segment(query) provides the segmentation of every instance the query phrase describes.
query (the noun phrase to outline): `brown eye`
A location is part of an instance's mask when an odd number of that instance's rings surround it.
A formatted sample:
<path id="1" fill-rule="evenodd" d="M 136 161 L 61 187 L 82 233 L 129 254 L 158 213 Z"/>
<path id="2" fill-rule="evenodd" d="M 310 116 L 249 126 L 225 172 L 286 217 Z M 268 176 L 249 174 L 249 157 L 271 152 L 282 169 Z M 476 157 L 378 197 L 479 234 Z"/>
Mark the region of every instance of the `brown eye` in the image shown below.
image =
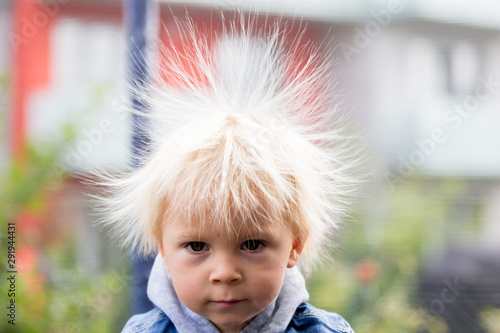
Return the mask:
<path id="1" fill-rule="evenodd" d="M 260 249 L 263 244 L 261 241 L 255 240 L 246 240 L 242 245 L 242 250 L 255 251 L 259 249 Z"/>
<path id="2" fill-rule="evenodd" d="M 205 250 L 206 246 L 207 245 L 203 242 L 191 242 L 188 244 L 188 248 L 192 251 L 195 252 L 199 252 Z"/>

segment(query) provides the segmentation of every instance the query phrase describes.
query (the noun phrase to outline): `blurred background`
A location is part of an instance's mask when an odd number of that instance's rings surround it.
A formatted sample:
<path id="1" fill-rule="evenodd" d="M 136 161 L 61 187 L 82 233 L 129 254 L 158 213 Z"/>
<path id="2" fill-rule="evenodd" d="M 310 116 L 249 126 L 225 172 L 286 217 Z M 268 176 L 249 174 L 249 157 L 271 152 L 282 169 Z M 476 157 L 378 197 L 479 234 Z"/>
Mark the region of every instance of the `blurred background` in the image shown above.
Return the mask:
<path id="1" fill-rule="evenodd" d="M 364 137 L 368 158 L 369 179 L 347 222 L 340 232 L 333 262 L 323 267 L 308 281 L 312 304 L 343 315 L 357 332 L 393 332 L 500 332 L 500 128 L 500 3 L 480 0 L 252 0 L 187 1 L 89 0 L 0 0 L 0 193 L 1 249 L 1 332 L 119 332 L 134 308 L 130 289 L 133 284 L 131 259 L 111 243 L 93 224 L 95 208 L 84 193 L 97 193 L 103 189 L 82 184 L 90 177 L 89 170 L 100 167 L 118 172 L 130 168 L 134 120 L 126 111 L 131 102 L 127 81 L 144 79 L 143 63 L 136 61 L 154 38 L 167 39 L 166 28 L 175 43 L 181 43 L 172 15 L 184 17 L 186 10 L 197 24 L 219 23 L 221 10 L 227 15 L 239 10 L 279 17 L 296 27 L 307 27 L 304 40 L 312 40 L 334 54 L 339 75 L 338 89 L 345 98 L 343 106 Z M 16 222 L 16 326 L 9 324 L 7 267 L 8 223 Z"/>

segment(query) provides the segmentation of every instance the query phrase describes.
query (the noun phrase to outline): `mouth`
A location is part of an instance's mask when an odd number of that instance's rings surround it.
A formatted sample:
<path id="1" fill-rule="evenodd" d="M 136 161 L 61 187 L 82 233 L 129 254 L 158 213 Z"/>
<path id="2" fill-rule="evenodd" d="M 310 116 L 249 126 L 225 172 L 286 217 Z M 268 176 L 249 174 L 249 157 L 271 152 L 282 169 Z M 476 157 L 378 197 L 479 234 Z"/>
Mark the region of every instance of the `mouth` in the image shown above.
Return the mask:
<path id="1" fill-rule="evenodd" d="M 245 300 L 231 300 L 225 301 L 221 300 L 223 301 L 211 301 L 219 307 L 222 308 L 227 308 L 232 307 L 244 301 Z"/>

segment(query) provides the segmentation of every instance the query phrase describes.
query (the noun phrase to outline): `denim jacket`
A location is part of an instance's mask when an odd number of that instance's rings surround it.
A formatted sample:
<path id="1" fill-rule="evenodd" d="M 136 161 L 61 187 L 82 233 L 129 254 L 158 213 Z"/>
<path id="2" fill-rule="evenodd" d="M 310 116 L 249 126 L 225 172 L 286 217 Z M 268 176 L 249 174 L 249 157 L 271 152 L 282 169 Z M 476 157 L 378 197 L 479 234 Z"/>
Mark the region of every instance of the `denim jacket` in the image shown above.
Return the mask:
<path id="1" fill-rule="evenodd" d="M 296 267 L 286 269 L 283 283 L 279 294 L 271 304 L 255 317 L 245 328 L 241 333 L 271 333 L 294 332 L 352 332 L 351 328 L 343 318 L 338 315 L 318 309 L 307 303 L 309 297 L 304 278 Z M 144 332 L 154 333 L 158 332 L 201 333 L 218 333 L 219 331 L 208 319 L 192 311 L 182 304 L 175 291 L 171 277 L 164 264 L 161 256 L 157 256 L 152 269 L 148 284 L 148 296 L 156 308 L 144 314 L 133 316 L 126 325 L 123 331 L 129 333 Z"/>
<path id="2" fill-rule="evenodd" d="M 297 309 L 284 333 L 306 332 L 311 333 L 320 333 L 324 332 L 339 333 L 355 333 L 349 325 L 340 315 L 316 308 L 310 304 L 303 302 Z M 177 330 L 172 322 L 163 311 L 158 308 L 154 309 L 146 313 L 134 316 L 128 321 L 121 333 L 138 333 L 142 332 L 153 333 L 177 333 Z"/>

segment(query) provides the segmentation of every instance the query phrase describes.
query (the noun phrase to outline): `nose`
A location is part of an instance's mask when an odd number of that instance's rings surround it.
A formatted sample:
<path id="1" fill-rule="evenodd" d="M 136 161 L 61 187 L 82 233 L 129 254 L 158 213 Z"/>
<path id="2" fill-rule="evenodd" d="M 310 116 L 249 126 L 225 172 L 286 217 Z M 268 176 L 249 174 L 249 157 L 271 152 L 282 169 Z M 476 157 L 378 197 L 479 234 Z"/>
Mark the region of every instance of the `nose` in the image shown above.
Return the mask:
<path id="1" fill-rule="evenodd" d="M 210 282 L 214 284 L 237 284 L 242 281 L 243 278 L 242 273 L 238 266 L 237 260 L 231 256 L 227 255 L 221 256 L 214 262 L 214 265 L 210 275 Z"/>

